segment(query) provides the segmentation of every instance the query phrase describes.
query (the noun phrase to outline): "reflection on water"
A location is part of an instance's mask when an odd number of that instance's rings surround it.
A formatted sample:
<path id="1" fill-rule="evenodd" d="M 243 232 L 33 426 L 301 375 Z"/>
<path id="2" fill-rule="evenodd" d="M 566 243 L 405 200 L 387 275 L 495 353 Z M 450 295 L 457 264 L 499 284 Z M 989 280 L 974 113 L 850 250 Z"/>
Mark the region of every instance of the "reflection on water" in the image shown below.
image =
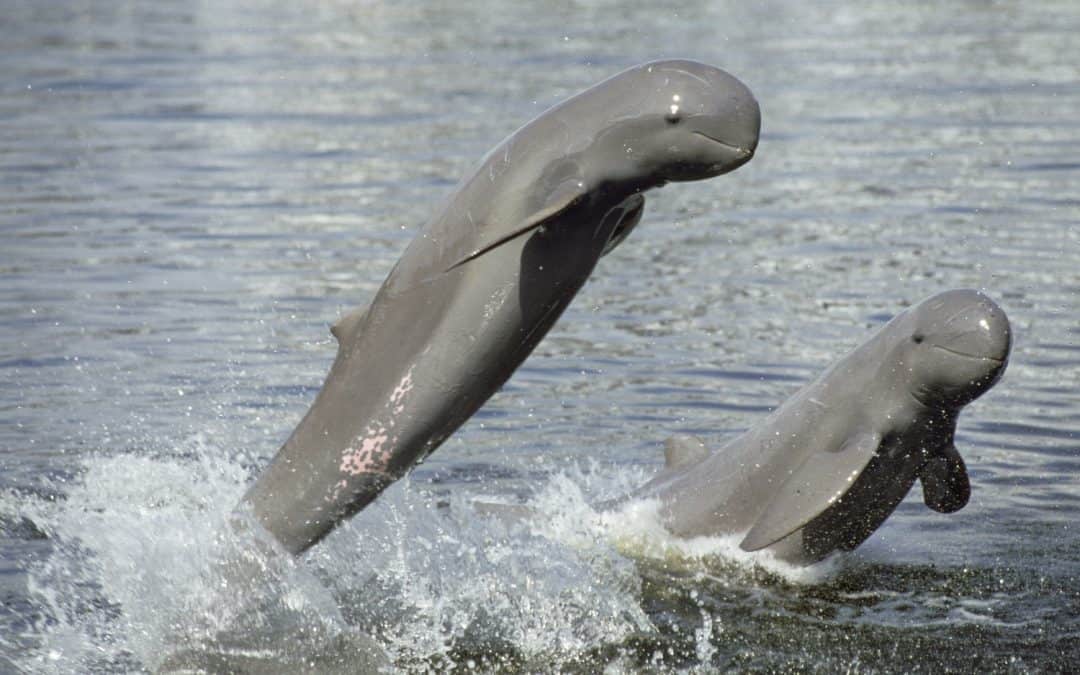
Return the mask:
<path id="1" fill-rule="evenodd" d="M 14 663 L 35 673 L 152 669 L 179 624 L 201 625 L 194 608 L 214 597 L 201 574 L 213 550 L 212 524 L 296 423 L 320 384 L 334 350 L 326 326 L 371 295 L 419 224 L 485 150 L 546 106 L 636 61 L 681 54 L 724 66 L 752 86 L 763 107 L 763 138 L 755 160 L 731 176 L 651 194 L 642 227 L 599 265 L 594 278 L 513 380 L 411 479 L 307 558 L 283 594 L 332 634 L 358 627 L 375 635 L 401 668 L 439 670 L 473 661 L 487 668 L 658 668 L 1064 671 L 1080 663 L 1075 637 L 1080 628 L 1080 388 L 1080 197 L 1080 94 L 1075 50 L 1080 14 L 1074 3 L 876 3 L 846 6 L 799 3 L 538 3 L 509 14 L 488 2 L 453 8 L 436 3 L 113 3 L 92 1 L 59 3 L 9 2 L 3 15 L 0 178 L 0 671 Z M 931 513 L 914 497 L 858 552 L 810 580 L 752 567 L 720 541 L 689 562 L 585 530 L 588 499 L 609 497 L 655 469 L 667 434 L 693 432 L 717 445 L 725 434 L 744 428 L 893 313 L 931 293 L 959 286 L 983 288 L 1007 310 L 1017 334 L 1012 362 L 1002 383 L 961 416 L 957 443 L 972 473 L 973 502 L 952 517 Z M 556 528 L 505 531 L 456 501 L 477 494 L 538 499 Z"/>

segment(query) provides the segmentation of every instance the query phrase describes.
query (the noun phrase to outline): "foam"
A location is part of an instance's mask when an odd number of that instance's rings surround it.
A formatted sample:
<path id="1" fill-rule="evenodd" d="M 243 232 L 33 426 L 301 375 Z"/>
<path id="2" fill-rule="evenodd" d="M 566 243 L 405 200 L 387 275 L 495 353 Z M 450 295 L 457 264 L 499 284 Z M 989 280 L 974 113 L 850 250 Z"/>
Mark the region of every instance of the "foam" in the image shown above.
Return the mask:
<path id="1" fill-rule="evenodd" d="M 502 659 L 527 669 L 562 665 L 655 629 L 642 607 L 641 561 L 656 561 L 701 575 L 756 575 L 762 570 L 790 583 L 817 583 L 836 572 L 835 562 L 804 568 L 738 549 L 738 537 L 675 538 L 660 525 L 657 502 L 637 500 L 605 513 L 590 506 L 642 482 L 642 472 L 585 465 L 551 476 L 528 502 L 534 516 L 512 521 L 483 516 L 473 505 L 477 495 L 461 484 L 447 490 L 405 478 L 300 560 L 285 553 L 257 524 L 232 510 L 251 478 L 246 462 L 230 458 L 216 438 L 199 433 L 165 456 L 99 455 L 86 457 L 74 480 L 49 487 L 66 499 L 3 497 L 0 508 L 28 518 L 48 535 L 53 551 L 30 571 L 27 587 L 46 616 L 17 640 L 34 646 L 18 665 L 39 673 L 169 667 L 180 654 L 220 654 L 272 664 L 307 663 L 345 653 L 342 640 L 363 651 L 371 634 L 399 668 L 437 671 L 478 658 Z M 704 663 L 713 649 L 714 628 L 705 612 L 695 640 Z"/>

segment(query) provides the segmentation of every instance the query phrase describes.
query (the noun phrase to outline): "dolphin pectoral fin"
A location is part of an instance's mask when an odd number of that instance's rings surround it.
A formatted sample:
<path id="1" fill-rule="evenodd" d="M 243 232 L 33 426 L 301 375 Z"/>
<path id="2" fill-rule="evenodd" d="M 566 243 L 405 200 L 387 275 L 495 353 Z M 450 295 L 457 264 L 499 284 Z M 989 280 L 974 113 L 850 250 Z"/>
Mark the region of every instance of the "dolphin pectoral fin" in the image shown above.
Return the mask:
<path id="1" fill-rule="evenodd" d="M 928 460 L 921 469 L 919 475 L 923 488 L 924 501 L 929 508 L 942 513 L 952 513 L 964 507 L 970 498 L 970 483 L 964 462 L 954 445 L 950 443 L 941 454 Z"/>
<path id="2" fill-rule="evenodd" d="M 471 252 L 447 267 L 443 272 L 448 272 L 495 249 L 508 242 L 543 226 L 547 222 L 559 216 L 585 199 L 588 195 L 583 183 L 575 182 L 571 185 L 562 186 L 548 199 L 544 206 L 530 216 L 508 233 L 493 240 L 482 243 Z"/>
<path id="3" fill-rule="evenodd" d="M 702 460 L 709 454 L 704 442 L 695 436 L 687 435 L 676 435 L 666 440 L 664 449 L 665 459 L 665 468 L 670 470 L 684 467 Z"/>
<path id="4" fill-rule="evenodd" d="M 620 212 L 616 214 L 619 220 L 601 254 L 601 258 L 608 254 L 622 242 L 639 223 L 643 215 L 645 199 L 642 194 L 636 193 L 615 208 Z"/>
<path id="5" fill-rule="evenodd" d="M 800 529 L 832 505 L 844 495 L 874 456 L 882 440 L 881 434 L 867 432 L 851 438 L 838 450 L 813 452 L 785 481 L 739 546 L 746 551 L 755 551 L 767 547 Z"/>
<path id="6" fill-rule="evenodd" d="M 330 331 L 340 345 L 346 342 L 355 332 L 367 314 L 367 308 L 361 308 L 349 312 L 344 315 L 336 322 L 331 326 Z"/>

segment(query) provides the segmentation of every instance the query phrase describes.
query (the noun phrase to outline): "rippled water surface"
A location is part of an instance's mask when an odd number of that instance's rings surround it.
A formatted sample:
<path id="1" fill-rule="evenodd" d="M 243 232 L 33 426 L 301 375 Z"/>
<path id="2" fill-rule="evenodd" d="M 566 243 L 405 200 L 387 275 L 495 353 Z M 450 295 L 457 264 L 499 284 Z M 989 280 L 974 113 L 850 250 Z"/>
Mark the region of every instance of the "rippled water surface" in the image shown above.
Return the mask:
<path id="1" fill-rule="evenodd" d="M 845 3 L 534 3 L 509 10 L 498 3 L 27 2 L 7 0 L 0 15 L 0 559 L 0 672 L 138 672 L 168 665 L 167 656 L 219 631 L 285 670 L 337 653 L 356 631 L 373 635 L 399 669 L 609 672 L 713 670 L 1040 672 L 1080 670 L 1080 47 L 1080 5 L 1071 2 Z M 665 56 L 689 56 L 729 69 L 755 90 L 764 115 L 756 159 L 730 176 L 651 192 L 643 223 L 598 269 L 561 320 L 509 383 L 422 467 L 297 564 L 281 560 L 258 589 L 221 583 L 212 566 L 229 544 L 224 516 L 310 404 L 335 351 L 327 327 L 345 310 L 366 304 L 412 235 L 470 166 L 501 138 L 551 104 L 631 64 Z M 647 522 L 607 525 L 587 505 L 639 483 L 660 466 L 662 441 L 675 431 L 699 434 L 712 445 L 751 424 L 890 316 L 927 295 L 953 287 L 984 288 L 1012 318 L 1016 339 L 1006 378 L 961 415 L 957 443 L 970 468 L 974 497 L 960 513 L 942 517 L 913 496 L 855 553 L 805 571 L 746 556 L 729 540 L 672 541 Z M 481 518 L 470 507 L 475 494 L 530 501 L 544 516 L 527 527 Z"/>

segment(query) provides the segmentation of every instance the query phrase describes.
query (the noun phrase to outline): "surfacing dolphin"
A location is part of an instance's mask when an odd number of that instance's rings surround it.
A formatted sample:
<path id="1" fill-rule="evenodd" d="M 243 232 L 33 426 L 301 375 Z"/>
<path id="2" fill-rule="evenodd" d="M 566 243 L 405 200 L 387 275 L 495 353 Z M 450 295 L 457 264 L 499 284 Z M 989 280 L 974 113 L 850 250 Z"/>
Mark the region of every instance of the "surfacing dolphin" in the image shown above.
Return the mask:
<path id="1" fill-rule="evenodd" d="M 1011 329 L 1005 313 L 991 299 L 974 290 L 953 290 L 930 297 L 895 317 L 858 348 L 831 366 L 762 421 L 710 454 L 698 440 L 683 436 L 667 441 L 665 470 L 633 495 L 660 499 L 662 521 L 674 535 L 689 536 L 747 532 L 740 545 L 748 552 L 768 548 L 781 558 L 799 564 L 817 562 L 836 550 L 853 550 L 870 536 L 900 503 L 917 479 L 922 481 L 924 501 L 933 510 L 949 514 L 965 506 L 971 491 L 964 463 L 953 444 L 959 410 L 995 385 L 1005 370 L 1011 344 Z"/>
<path id="2" fill-rule="evenodd" d="M 461 182 L 403 254 L 366 310 L 347 314 L 331 329 L 339 344 L 336 359 L 312 407 L 243 500 L 278 541 L 295 554 L 304 551 L 369 502 L 442 443 L 504 383 L 545 334 L 584 283 L 600 257 L 620 242 L 641 219 L 645 191 L 671 182 L 706 179 L 732 171 L 751 159 L 758 141 L 761 112 L 747 86 L 721 69 L 688 60 L 667 60 L 640 65 L 616 75 L 546 111 L 502 142 Z"/>

